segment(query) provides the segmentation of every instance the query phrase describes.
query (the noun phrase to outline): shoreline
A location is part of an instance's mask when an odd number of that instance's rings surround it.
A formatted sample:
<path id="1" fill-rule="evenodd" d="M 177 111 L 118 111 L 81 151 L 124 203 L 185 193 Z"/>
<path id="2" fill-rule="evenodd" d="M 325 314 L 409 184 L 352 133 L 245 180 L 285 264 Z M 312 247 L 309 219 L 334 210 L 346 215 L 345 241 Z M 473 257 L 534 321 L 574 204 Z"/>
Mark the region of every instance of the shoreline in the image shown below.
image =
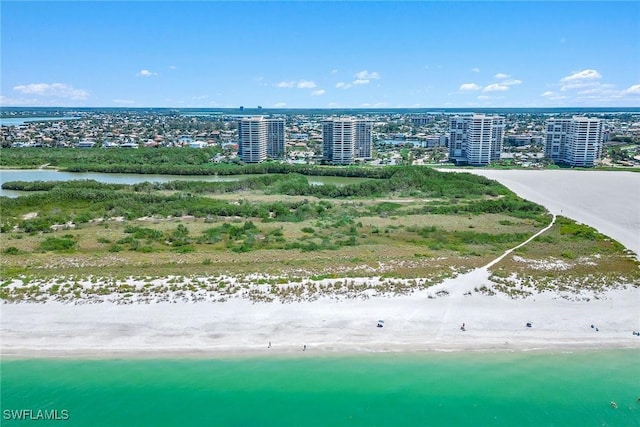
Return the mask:
<path id="1" fill-rule="evenodd" d="M 45 360 L 56 361 L 112 361 L 116 360 L 137 361 L 155 361 L 159 360 L 174 361 L 199 361 L 216 360 L 220 361 L 253 360 L 301 360 L 309 358 L 317 359 L 385 357 L 402 358 L 417 358 L 441 355 L 540 355 L 577 354 L 637 351 L 640 356 L 640 345 L 600 346 L 586 346 L 579 344 L 567 346 L 557 346 L 526 348 L 472 348 L 451 350 L 445 349 L 419 349 L 379 351 L 350 351 L 346 350 L 334 351 L 311 351 L 304 353 L 296 350 L 259 353 L 255 352 L 234 350 L 210 352 L 205 351 L 195 352 L 191 350 L 177 351 L 114 351 L 99 354 L 88 352 L 41 352 L 34 354 L 29 351 L 18 351 L 0 356 L 0 365 L 4 362 Z"/>
<path id="2" fill-rule="evenodd" d="M 312 357 L 407 353 L 573 351 L 628 349 L 640 350 L 640 337 L 631 333 L 640 330 L 640 319 L 637 315 L 639 291 L 631 286 L 624 289 L 609 291 L 590 301 L 564 299 L 548 292 L 517 300 L 501 295 L 492 296 L 455 294 L 434 298 L 427 290 L 405 296 L 336 301 L 330 298 L 307 302 L 285 303 L 252 303 L 246 300 L 234 299 L 226 302 L 168 303 L 121 305 L 110 303 L 75 305 L 58 303 L 30 304 L 3 304 L 2 347 L 0 354 L 4 359 L 56 358 L 105 359 L 196 358 L 281 357 Z M 378 320 L 385 320 L 383 329 L 376 326 Z"/>

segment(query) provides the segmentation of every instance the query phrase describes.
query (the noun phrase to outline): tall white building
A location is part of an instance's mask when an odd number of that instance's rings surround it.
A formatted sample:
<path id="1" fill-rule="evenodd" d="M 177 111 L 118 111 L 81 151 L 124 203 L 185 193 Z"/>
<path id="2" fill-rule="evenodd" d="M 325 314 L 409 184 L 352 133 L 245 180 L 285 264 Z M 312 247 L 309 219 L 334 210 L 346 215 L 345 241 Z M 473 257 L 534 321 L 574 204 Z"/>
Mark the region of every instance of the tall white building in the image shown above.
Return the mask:
<path id="1" fill-rule="evenodd" d="M 274 158 L 280 158 L 284 156 L 285 150 L 285 142 L 284 119 L 267 119 L 262 116 L 240 118 L 238 125 L 238 153 L 242 161 L 249 163 L 255 163 L 264 161 L 268 156 Z"/>
<path id="2" fill-rule="evenodd" d="M 503 136 L 504 132 L 504 118 L 499 116 L 490 116 L 478 114 L 471 115 L 453 116 L 450 119 L 449 134 L 449 158 L 457 164 L 486 165 L 494 161 L 499 160 L 502 149 Z"/>
<path id="3" fill-rule="evenodd" d="M 556 162 L 564 161 L 566 156 L 567 140 L 569 134 L 569 130 L 572 120 L 571 118 L 551 118 L 546 121 L 545 132 L 546 130 L 545 141 L 545 157 Z"/>
<path id="4" fill-rule="evenodd" d="M 323 160 L 336 164 L 352 164 L 356 158 L 361 159 L 370 159 L 372 156 L 372 139 L 371 135 L 372 125 L 371 121 L 361 119 L 345 118 L 333 118 L 322 121 L 323 155 Z"/>
<path id="5" fill-rule="evenodd" d="M 285 118 L 273 118 L 271 119 L 267 119 L 267 156 L 273 158 L 284 158 L 285 152 Z"/>
<path id="6" fill-rule="evenodd" d="M 559 162 L 566 163 L 572 166 L 590 167 L 594 166 L 596 161 L 600 158 L 603 144 L 602 123 L 601 119 L 578 116 L 570 118 L 554 118 L 547 120 L 546 124 L 545 147 L 545 156 L 555 162 Z"/>
<path id="7" fill-rule="evenodd" d="M 265 160 L 267 156 L 267 124 L 265 118 L 260 116 L 242 118 L 238 123 L 238 153 L 242 161 L 249 163 L 256 163 Z"/>
<path id="8" fill-rule="evenodd" d="M 356 128 L 355 135 L 355 158 L 358 159 L 367 160 L 372 159 L 372 134 L 373 122 L 369 120 L 356 120 L 355 123 Z"/>

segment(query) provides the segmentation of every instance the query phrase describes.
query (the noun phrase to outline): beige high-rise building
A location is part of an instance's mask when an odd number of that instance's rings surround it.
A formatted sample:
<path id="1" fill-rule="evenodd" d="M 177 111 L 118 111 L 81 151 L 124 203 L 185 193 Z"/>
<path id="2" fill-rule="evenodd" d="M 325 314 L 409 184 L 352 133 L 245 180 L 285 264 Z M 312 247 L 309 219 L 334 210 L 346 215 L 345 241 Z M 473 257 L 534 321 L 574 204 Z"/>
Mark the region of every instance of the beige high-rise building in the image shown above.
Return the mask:
<path id="1" fill-rule="evenodd" d="M 370 159 L 372 156 L 372 138 L 371 134 L 372 126 L 372 122 L 368 120 L 349 118 L 333 118 L 322 121 L 323 155 L 323 159 L 334 164 L 352 164 L 355 159 Z"/>
<path id="2" fill-rule="evenodd" d="M 266 120 L 267 122 L 267 157 L 277 159 L 285 158 L 285 118 L 271 118 Z"/>
<path id="3" fill-rule="evenodd" d="M 249 163 L 255 163 L 264 161 L 267 157 L 276 158 L 280 158 L 284 157 L 285 151 L 285 119 L 281 118 L 269 119 L 262 116 L 240 118 L 238 125 L 238 153 L 242 161 Z"/>
<path id="4" fill-rule="evenodd" d="M 457 164 L 467 164 L 480 166 L 485 165 L 500 159 L 502 147 L 504 128 L 504 118 L 500 116 L 491 116 L 479 114 L 468 114 L 470 115 L 454 116 L 450 117 L 449 136 L 449 158 Z"/>
<path id="5" fill-rule="evenodd" d="M 545 151 L 545 157 L 556 162 L 565 163 L 572 166 L 591 167 L 595 165 L 596 161 L 600 158 L 603 144 L 602 127 L 602 120 L 595 118 L 591 118 L 580 116 L 575 116 L 571 118 L 554 118 L 546 120 Z"/>
<path id="6" fill-rule="evenodd" d="M 256 163 L 264 161 L 267 156 L 267 123 L 263 116 L 257 116 L 253 117 L 246 117 L 239 120 L 238 125 L 238 154 L 242 161 L 249 163 Z"/>

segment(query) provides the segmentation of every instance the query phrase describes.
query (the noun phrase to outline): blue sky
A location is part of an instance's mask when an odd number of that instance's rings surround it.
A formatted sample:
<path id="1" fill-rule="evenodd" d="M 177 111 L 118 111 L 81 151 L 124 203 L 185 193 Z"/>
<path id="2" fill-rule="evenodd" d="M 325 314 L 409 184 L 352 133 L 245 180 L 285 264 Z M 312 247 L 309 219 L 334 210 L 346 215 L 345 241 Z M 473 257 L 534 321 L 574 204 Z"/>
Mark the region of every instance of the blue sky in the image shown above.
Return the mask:
<path id="1" fill-rule="evenodd" d="M 487 107 L 640 106 L 640 2 L 577 2 L 364 1 L 258 2 L 234 1 L 46 2 L 1 0 L 1 49 L 0 106 L 239 107 L 325 108 L 360 107 Z"/>

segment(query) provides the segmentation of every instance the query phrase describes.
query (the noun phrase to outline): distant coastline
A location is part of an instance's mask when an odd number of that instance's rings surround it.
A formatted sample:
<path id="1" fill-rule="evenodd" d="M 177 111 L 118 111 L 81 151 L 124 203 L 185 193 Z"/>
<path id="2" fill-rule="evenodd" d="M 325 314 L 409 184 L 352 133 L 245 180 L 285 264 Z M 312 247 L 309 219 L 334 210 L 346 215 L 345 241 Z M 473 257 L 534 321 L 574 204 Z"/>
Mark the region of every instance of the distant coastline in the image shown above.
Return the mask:
<path id="1" fill-rule="evenodd" d="M 2 118 L 16 117 L 17 113 L 33 113 L 24 117 L 38 117 L 38 113 L 42 114 L 54 112 L 125 112 L 129 111 L 138 112 L 168 113 L 183 114 L 205 113 L 209 115 L 244 115 L 267 114 L 304 114 L 308 115 L 317 114 L 391 114 L 395 113 L 402 114 L 418 113 L 455 114 L 468 112 L 506 114 L 510 113 L 517 114 L 566 114 L 573 113 L 577 114 L 592 113 L 640 113 L 640 107 L 541 107 L 485 108 L 478 107 L 458 108 L 425 107 L 417 108 L 265 108 L 252 107 L 204 108 L 154 107 L 20 107 L 4 106 L 0 114 Z"/>

